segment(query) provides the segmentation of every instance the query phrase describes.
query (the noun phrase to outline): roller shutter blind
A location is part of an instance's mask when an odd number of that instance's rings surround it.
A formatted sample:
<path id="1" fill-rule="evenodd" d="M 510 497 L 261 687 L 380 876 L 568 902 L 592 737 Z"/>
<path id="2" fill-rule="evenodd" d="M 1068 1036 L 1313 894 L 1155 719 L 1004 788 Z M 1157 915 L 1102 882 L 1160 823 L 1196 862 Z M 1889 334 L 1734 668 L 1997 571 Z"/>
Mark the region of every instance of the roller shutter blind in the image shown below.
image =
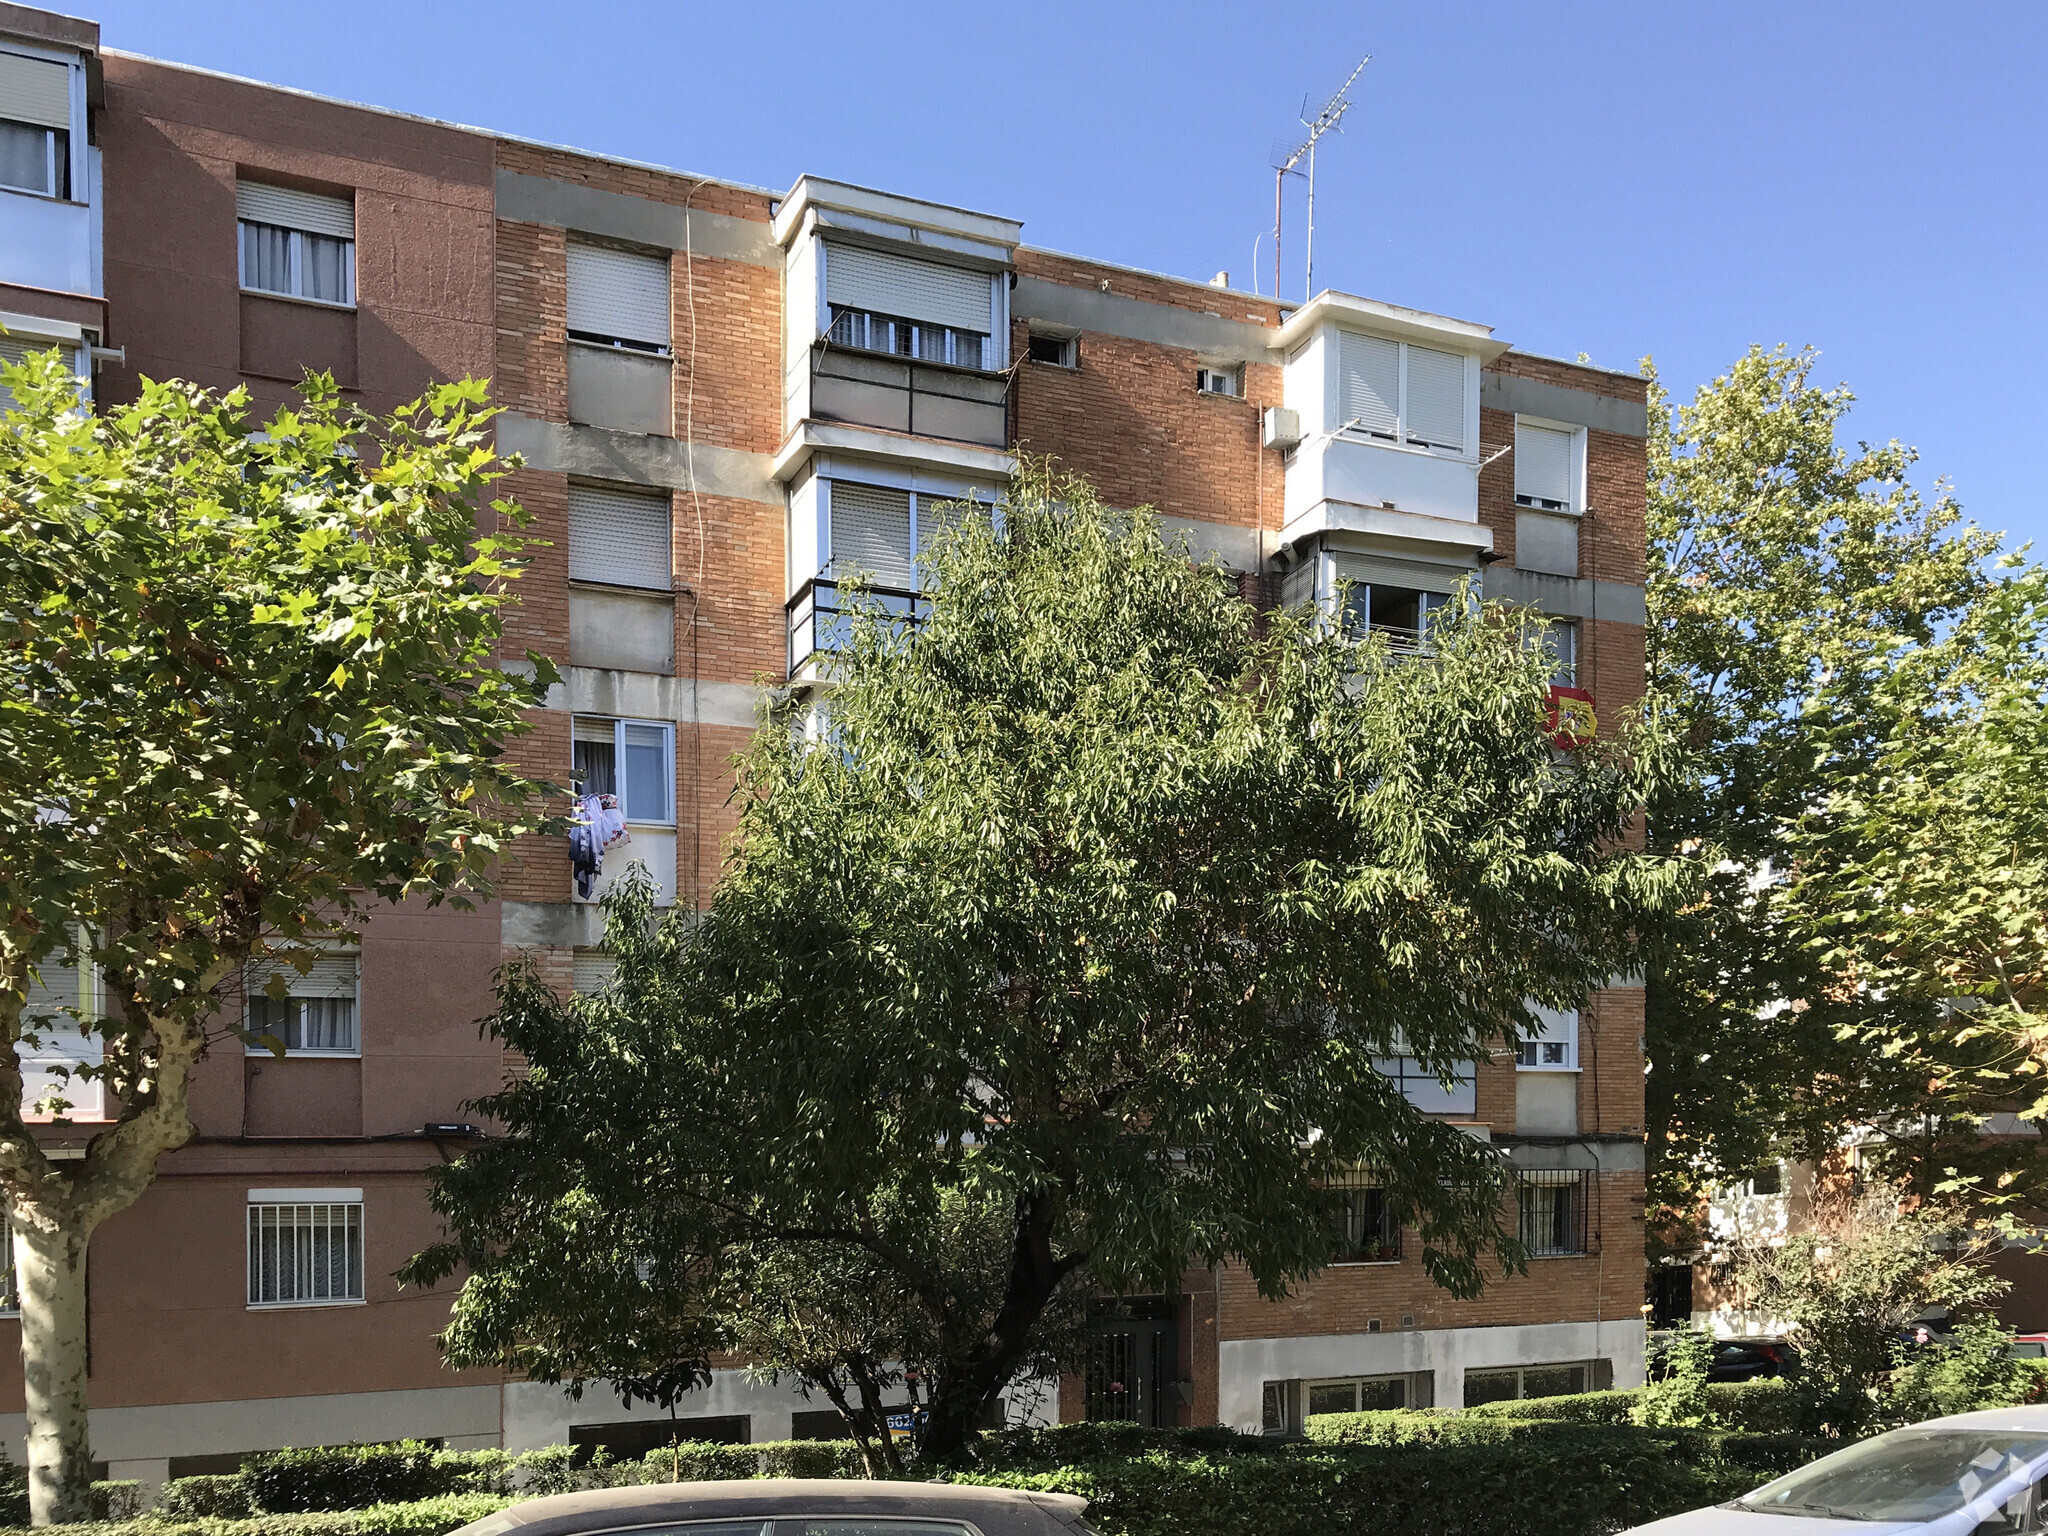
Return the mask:
<path id="1" fill-rule="evenodd" d="M 832 304 L 988 335 L 992 324 L 992 279 L 990 275 L 851 246 L 825 245 L 827 301 Z"/>
<path id="2" fill-rule="evenodd" d="M 830 483 L 830 542 L 832 571 L 844 579 L 857 570 L 866 574 L 876 586 L 906 589 L 912 586 L 910 496 L 908 492 L 835 481 Z"/>
<path id="3" fill-rule="evenodd" d="M 572 989 L 574 993 L 589 995 L 601 992 L 610 984 L 619 962 L 614 956 L 594 950 L 579 950 L 574 953 L 572 961 Z"/>
<path id="4" fill-rule="evenodd" d="M 1338 415 L 1340 424 L 1355 424 L 1366 431 L 1394 435 L 1398 430 L 1400 348 L 1397 342 L 1350 332 L 1339 332 L 1340 381 Z"/>
<path id="5" fill-rule="evenodd" d="M 1406 438 L 1432 446 L 1463 452 L 1465 445 L 1465 360 L 1462 356 L 1410 344 L 1407 349 L 1407 387 Z"/>
<path id="6" fill-rule="evenodd" d="M 571 332 L 665 349 L 670 343 L 670 264 L 667 258 L 572 241 L 567 248 L 567 326 Z"/>
<path id="7" fill-rule="evenodd" d="M 672 590 L 671 509 L 668 497 L 572 483 L 568 491 L 569 537 L 569 572 L 570 580 L 664 591 Z"/>
<path id="8" fill-rule="evenodd" d="M 254 182 L 238 182 L 236 190 L 237 216 L 242 220 L 349 240 L 355 238 L 355 210 L 353 200 Z"/>
<path id="9" fill-rule="evenodd" d="M 48 343 L 21 340 L 11 336 L 0 336 L 0 362 L 20 366 L 32 351 L 47 350 Z M 16 409 L 16 401 L 11 391 L 4 383 L 0 383 L 0 412 Z"/>
<path id="10" fill-rule="evenodd" d="M 1362 554 L 1333 553 L 1333 580 L 1347 580 L 1358 585 L 1377 585 L 1402 589 L 1449 594 L 1455 591 L 1460 580 L 1472 574 L 1469 569 Z"/>
<path id="11" fill-rule="evenodd" d="M 1554 503 L 1565 508 L 1572 507 L 1572 434 L 1566 431 L 1518 422 L 1516 428 L 1515 463 L 1515 488 L 1517 496 L 1529 498 L 1540 503 Z"/>
<path id="12" fill-rule="evenodd" d="M 67 131 L 71 125 L 69 65 L 0 50 L 0 118 Z"/>
<path id="13" fill-rule="evenodd" d="M 353 1001 L 357 996 L 359 977 L 359 956 L 351 953 L 316 957 L 304 975 L 287 959 L 280 957 L 251 962 L 247 974 L 247 986 L 251 997 L 264 995 L 273 974 L 281 980 L 290 997 L 297 999 L 341 999 Z"/>

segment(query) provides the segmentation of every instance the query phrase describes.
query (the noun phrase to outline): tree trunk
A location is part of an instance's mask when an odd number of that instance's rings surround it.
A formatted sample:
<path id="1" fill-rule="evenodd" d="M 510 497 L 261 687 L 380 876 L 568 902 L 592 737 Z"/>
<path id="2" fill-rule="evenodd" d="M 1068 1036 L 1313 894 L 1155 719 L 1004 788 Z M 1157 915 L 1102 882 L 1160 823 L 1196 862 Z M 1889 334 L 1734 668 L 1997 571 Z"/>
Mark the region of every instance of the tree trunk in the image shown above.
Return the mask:
<path id="1" fill-rule="evenodd" d="M 54 1230 L 27 1221 L 14 1223 L 13 1242 L 20 1301 L 21 1342 L 28 1427 L 30 1522 L 38 1525 L 90 1520 L 91 1457 L 88 1414 L 87 1251 L 90 1234 L 67 1223 Z"/>

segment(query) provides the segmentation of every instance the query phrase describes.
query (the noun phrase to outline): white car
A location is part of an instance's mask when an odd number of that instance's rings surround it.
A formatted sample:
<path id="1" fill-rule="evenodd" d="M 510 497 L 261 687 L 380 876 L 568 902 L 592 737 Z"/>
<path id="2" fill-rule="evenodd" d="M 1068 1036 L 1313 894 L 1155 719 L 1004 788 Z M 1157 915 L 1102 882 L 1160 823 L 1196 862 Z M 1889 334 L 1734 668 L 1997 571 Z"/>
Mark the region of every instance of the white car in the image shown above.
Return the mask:
<path id="1" fill-rule="evenodd" d="M 1854 1444 L 1727 1503 L 1638 1526 L 1624 1536 L 1856 1536 L 2019 1536 L 2048 1529 L 2048 1405 L 1963 1414 L 1932 1420 Z"/>

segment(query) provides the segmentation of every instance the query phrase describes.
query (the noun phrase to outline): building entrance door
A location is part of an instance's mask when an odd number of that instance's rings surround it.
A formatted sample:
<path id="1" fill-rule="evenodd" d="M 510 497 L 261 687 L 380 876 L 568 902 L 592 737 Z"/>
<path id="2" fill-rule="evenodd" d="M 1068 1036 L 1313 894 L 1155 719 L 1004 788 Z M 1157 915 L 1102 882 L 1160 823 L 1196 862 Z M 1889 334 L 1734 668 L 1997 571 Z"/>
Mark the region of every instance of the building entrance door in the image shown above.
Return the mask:
<path id="1" fill-rule="evenodd" d="M 1154 1427 L 1172 1427 L 1178 1406 L 1176 1328 L 1173 1303 L 1164 1297 L 1138 1297 L 1106 1302 L 1091 1323 L 1089 1349 L 1084 1371 L 1086 1392 L 1085 1415 L 1089 1421 L 1126 1421 Z"/>

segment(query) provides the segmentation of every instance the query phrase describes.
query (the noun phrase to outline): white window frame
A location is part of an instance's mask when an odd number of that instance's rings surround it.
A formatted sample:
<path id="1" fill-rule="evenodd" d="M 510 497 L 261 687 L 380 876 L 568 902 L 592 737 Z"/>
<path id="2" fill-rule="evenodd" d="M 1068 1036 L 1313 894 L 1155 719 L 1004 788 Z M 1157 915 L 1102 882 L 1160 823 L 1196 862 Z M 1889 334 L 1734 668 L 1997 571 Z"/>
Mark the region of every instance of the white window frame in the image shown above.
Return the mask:
<path id="1" fill-rule="evenodd" d="M 1583 515 L 1586 503 L 1587 449 L 1587 428 L 1577 424 L 1532 416 L 1517 414 L 1514 420 L 1517 437 L 1522 426 L 1563 433 L 1569 437 L 1569 501 L 1563 508 L 1540 505 L 1534 500 L 1524 501 L 1521 491 L 1511 489 L 1511 499 L 1516 511 L 1559 517 L 1579 518 Z"/>
<path id="2" fill-rule="evenodd" d="M 250 1188 L 247 1193 L 244 1223 L 245 1247 L 245 1309 L 252 1311 L 294 1310 L 366 1305 L 367 1299 L 367 1226 L 362 1188 Z M 357 1291 L 352 1295 L 262 1300 L 250 1299 L 257 1290 L 257 1229 L 253 1214 L 262 1210 L 300 1209 L 355 1210 L 356 1251 L 354 1272 L 344 1277 Z"/>
<path id="3" fill-rule="evenodd" d="M 1343 397 L 1343 347 L 1341 337 L 1346 331 L 1398 346 L 1398 398 L 1393 436 L 1359 427 L 1354 420 L 1338 420 L 1332 435 L 1349 441 L 1469 463 L 1478 457 L 1478 436 L 1472 402 L 1472 358 L 1447 346 L 1426 344 L 1343 326 L 1333 328 L 1326 344 L 1326 387 L 1331 419 L 1336 419 L 1336 412 Z M 1462 359 L 1465 365 L 1462 395 L 1463 446 L 1455 449 L 1409 439 L 1409 358 L 1412 345 Z"/>
<path id="4" fill-rule="evenodd" d="M 359 950 L 322 952 L 320 959 L 353 958 L 356 967 L 353 1024 L 354 1045 L 344 1048 L 286 1046 L 287 1059 L 310 1058 L 355 1059 L 362 1056 L 361 954 Z M 266 980 L 273 973 L 284 977 L 288 991 L 294 981 L 306 979 L 283 956 L 273 956 L 248 962 L 244 972 L 244 1024 L 253 1029 L 255 1000 L 263 990 L 254 980 L 259 973 Z M 245 1055 L 275 1058 L 267 1047 L 245 1040 Z"/>
<path id="5" fill-rule="evenodd" d="M 1533 1039 L 1524 1036 L 1516 1042 L 1517 1071 L 1563 1073 L 1579 1071 L 1579 1038 L 1583 1015 L 1581 1010 L 1558 1011 L 1531 1004 L 1531 1009 L 1543 1023 L 1543 1034 Z M 1541 1047 L 1563 1045 L 1562 1060 L 1544 1059 L 1552 1054 Z"/>
<path id="6" fill-rule="evenodd" d="M 356 306 L 356 239 L 331 236 L 321 237 L 336 240 L 342 245 L 342 284 L 345 297 L 338 302 L 305 293 L 304 255 L 307 232 L 261 221 L 237 218 L 238 285 L 243 292 L 339 310 L 354 310 Z M 290 290 L 280 290 L 253 286 L 249 278 L 242 235 L 244 226 L 282 231 L 288 235 L 288 262 Z"/>
<path id="7" fill-rule="evenodd" d="M 1027 342 L 1026 355 L 1029 360 L 1044 366 L 1051 366 L 1072 370 L 1078 367 L 1078 337 L 1041 331 L 1032 331 Z M 1050 359 L 1031 356 L 1031 346 L 1048 343 L 1058 350 L 1058 359 Z"/>
<path id="8" fill-rule="evenodd" d="M 0 48 L 4 52 L 67 69 L 68 121 L 61 130 L 50 124 L 38 123 L 15 117 L 4 117 L 7 122 L 45 132 L 45 169 L 50 178 L 49 191 L 0 184 L 0 191 L 52 201 L 84 205 L 91 201 L 84 113 L 84 66 L 76 53 L 38 47 L 9 38 Z M 58 157 L 54 135 L 64 133 L 63 176 L 56 175 Z"/>
<path id="9" fill-rule="evenodd" d="M 1210 365 L 1203 365 L 1197 369 L 1197 391 L 1202 394 L 1226 398 L 1243 398 L 1243 367 L 1226 367 Z"/>
<path id="10" fill-rule="evenodd" d="M 672 722 L 636 718 L 578 714 L 572 717 L 571 774 L 574 772 L 574 741 L 576 726 L 590 727 L 609 722 L 612 726 L 614 735 L 614 778 L 626 824 L 673 829 L 677 825 L 676 812 L 675 728 Z M 635 814 L 634 808 L 625 802 L 623 769 L 626 730 L 629 726 L 659 729 L 663 733 L 664 780 L 667 790 L 667 814 L 665 819 Z M 580 796 L 586 792 L 578 785 L 574 792 Z"/>

